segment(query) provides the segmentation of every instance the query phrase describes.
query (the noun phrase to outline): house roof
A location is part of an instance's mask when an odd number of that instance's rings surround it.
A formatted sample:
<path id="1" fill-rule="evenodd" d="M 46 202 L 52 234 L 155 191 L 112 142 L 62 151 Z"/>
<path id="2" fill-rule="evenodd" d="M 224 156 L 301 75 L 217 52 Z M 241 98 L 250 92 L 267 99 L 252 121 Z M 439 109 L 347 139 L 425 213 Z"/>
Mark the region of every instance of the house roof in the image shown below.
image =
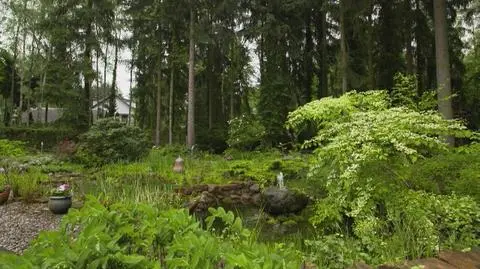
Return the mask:
<path id="1" fill-rule="evenodd" d="M 130 100 L 120 95 L 117 95 L 115 98 L 116 103 L 118 108 L 119 103 L 128 107 L 129 107 L 130 103 Z M 98 106 L 104 106 L 108 101 L 109 97 L 108 96 L 101 99 L 98 102 L 93 100 L 92 109 L 97 107 Z M 135 108 L 135 105 L 132 101 L 132 108 Z"/>
<path id="2" fill-rule="evenodd" d="M 107 102 L 108 102 L 109 98 L 109 96 L 103 98 L 97 102 L 98 101 L 93 101 L 92 109 L 98 105 L 102 105 Z M 121 102 L 128 106 L 130 102 L 130 100 L 120 95 L 117 95 L 116 98 L 116 100 Z M 134 103 L 132 101 L 132 107 L 135 107 Z"/>

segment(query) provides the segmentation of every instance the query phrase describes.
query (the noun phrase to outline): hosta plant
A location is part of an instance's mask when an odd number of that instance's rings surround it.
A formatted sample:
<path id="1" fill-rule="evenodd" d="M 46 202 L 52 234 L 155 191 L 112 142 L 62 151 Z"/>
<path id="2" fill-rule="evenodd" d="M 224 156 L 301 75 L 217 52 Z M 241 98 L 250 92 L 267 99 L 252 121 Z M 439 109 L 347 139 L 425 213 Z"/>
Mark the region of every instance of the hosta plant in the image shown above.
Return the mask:
<path id="1" fill-rule="evenodd" d="M 302 260 L 300 255 L 287 246 L 259 244 L 248 239 L 249 233 L 242 225 L 240 220 L 222 209 L 210 211 L 214 214 L 206 222 L 213 222 L 213 218 L 223 222 L 225 226 L 221 232 L 213 231 L 212 225 L 202 228 L 199 222 L 185 210 L 169 210 L 161 211 L 157 208 L 146 204 L 137 203 L 127 204 L 113 204 L 107 208 L 93 197 L 89 197 L 81 210 L 71 209 L 63 219 L 59 231 L 42 232 L 23 256 L 0 254 L 3 268 L 89 268 L 93 269 L 108 268 L 135 268 L 142 269 L 149 268 L 188 269 L 207 268 L 282 269 L 299 268 Z"/>

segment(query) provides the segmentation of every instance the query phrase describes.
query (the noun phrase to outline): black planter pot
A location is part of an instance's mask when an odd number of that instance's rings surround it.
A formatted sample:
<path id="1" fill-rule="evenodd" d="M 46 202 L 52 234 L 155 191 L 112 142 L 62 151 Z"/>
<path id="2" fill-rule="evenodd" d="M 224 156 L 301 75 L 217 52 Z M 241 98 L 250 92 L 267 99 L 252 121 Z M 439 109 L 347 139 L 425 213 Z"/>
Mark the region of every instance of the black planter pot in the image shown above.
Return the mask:
<path id="1" fill-rule="evenodd" d="M 48 203 L 48 207 L 52 213 L 57 214 L 66 214 L 71 206 L 72 204 L 72 197 L 70 196 L 51 196 Z"/>

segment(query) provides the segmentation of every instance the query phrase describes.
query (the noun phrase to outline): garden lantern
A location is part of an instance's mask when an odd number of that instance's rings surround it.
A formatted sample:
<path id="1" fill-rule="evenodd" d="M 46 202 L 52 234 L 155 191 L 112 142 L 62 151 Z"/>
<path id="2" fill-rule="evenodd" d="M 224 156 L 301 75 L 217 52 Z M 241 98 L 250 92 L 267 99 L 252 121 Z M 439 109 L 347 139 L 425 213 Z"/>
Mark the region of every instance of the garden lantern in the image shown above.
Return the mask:
<path id="1" fill-rule="evenodd" d="M 184 160 L 179 156 L 175 161 L 173 168 L 173 171 L 177 173 L 184 173 Z"/>

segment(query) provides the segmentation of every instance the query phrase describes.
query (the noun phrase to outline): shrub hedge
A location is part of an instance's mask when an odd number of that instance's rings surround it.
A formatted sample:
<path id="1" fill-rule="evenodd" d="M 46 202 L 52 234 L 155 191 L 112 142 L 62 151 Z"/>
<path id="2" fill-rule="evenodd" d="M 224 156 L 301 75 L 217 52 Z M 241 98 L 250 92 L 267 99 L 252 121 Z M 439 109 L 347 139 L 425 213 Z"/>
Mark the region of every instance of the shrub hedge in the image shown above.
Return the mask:
<path id="1" fill-rule="evenodd" d="M 7 138 L 5 139 L 24 141 L 28 146 L 39 149 L 42 141 L 44 145 L 44 149 L 51 149 L 57 145 L 61 141 L 67 138 L 70 140 L 75 139 L 79 135 L 78 131 L 72 129 L 57 127 L 52 127 L 47 127 L 36 128 L 32 127 L 0 127 L 0 138 Z"/>

